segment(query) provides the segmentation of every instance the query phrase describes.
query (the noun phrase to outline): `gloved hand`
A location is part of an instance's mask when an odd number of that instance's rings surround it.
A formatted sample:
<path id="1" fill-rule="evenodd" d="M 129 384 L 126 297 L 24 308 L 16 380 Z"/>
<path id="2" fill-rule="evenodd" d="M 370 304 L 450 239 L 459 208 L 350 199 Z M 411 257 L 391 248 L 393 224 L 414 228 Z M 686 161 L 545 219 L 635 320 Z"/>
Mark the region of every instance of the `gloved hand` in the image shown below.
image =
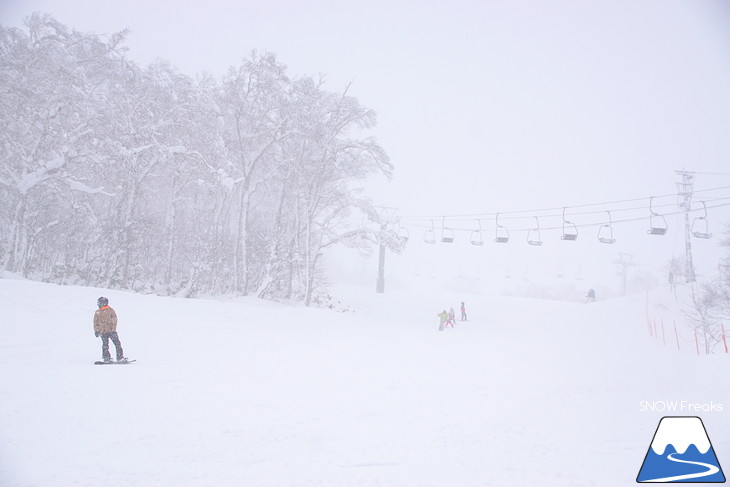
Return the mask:
<path id="1" fill-rule="evenodd" d="M 97 338 L 99 337 L 99 332 L 95 331 L 94 333 Z"/>

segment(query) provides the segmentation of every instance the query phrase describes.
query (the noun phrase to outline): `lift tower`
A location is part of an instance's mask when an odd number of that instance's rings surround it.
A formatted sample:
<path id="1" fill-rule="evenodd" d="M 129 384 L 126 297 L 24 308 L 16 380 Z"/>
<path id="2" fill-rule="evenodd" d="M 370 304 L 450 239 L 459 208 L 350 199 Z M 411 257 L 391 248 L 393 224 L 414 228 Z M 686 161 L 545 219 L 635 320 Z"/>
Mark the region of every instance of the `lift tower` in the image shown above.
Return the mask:
<path id="1" fill-rule="evenodd" d="M 626 292 L 626 286 L 627 280 L 628 268 L 637 265 L 632 262 L 633 258 L 633 255 L 619 252 L 619 260 L 614 260 L 614 264 L 618 265 L 620 268 L 618 275 L 622 276 L 621 277 L 621 296 L 625 296 Z"/>
<path id="2" fill-rule="evenodd" d="M 676 183 L 678 191 L 678 207 L 684 211 L 685 235 L 685 278 L 687 283 L 695 282 L 696 280 L 692 257 L 691 242 L 691 228 L 689 220 L 689 212 L 691 209 L 691 201 L 693 194 L 693 188 L 694 174 L 687 171 L 683 170 L 674 172 L 682 178 L 681 182 Z"/>
<path id="3" fill-rule="evenodd" d="M 379 206 L 374 206 L 378 211 L 378 223 L 380 227 L 379 255 L 378 270 L 378 276 L 376 284 L 376 293 L 385 293 L 385 265 L 386 245 L 383 239 L 383 234 L 386 232 L 388 225 L 392 225 L 398 222 L 397 212 L 398 208 Z"/>

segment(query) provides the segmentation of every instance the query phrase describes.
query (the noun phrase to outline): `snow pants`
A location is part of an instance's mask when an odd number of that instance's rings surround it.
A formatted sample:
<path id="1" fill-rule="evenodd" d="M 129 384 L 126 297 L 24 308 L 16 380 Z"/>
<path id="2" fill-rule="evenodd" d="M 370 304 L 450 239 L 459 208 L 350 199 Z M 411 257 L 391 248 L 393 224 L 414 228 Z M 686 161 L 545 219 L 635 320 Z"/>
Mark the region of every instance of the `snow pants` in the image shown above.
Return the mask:
<path id="1" fill-rule="evenodd" d="M 116 351 L 116 356 L 117 360 L 121 360 L 124 356 L 122 346 L 116 331 L 108 333 L 101 333 L 102 345 L 102 354 L 103 360 L 111 360 L 109 348 L 109 339 L 111 339 L 114 344 Z"/>

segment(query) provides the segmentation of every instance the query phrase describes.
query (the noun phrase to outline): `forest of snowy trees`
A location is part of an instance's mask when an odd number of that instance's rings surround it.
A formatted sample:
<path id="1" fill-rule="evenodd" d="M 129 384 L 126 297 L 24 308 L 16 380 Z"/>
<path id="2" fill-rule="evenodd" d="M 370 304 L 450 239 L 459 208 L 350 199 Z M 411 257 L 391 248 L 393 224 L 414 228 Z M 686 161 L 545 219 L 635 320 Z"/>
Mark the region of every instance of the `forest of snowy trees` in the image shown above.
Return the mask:
<path id="1" fill-rule="evenodd" d="M 310 305 L 320 284 L 321 257 L 324 248 L 337 243 L 364 249 L 381 239 L 398 241 L 373 222 L 377 213 L 357 188 L 365 177 L 379 173 L 389 177 L 393 169 L 385 152 L 367 132 L 376 122 L 376 114 L 347 93 L 326 92 L 322 80 L 307 77 L 291 78 L 273 53 L 253 53 L 219 80 L 202 74 L 193 79 L 161 60 L 143 69 L 125 57 L 125 31 L 108 37 L 76 32 L 46 14 L 35 14 L 28 18 L 24 29 L 0 27 L 0 266 L 8 271 L 51 282 L 99 286 L 186 296 L 221 294 L 256 295 L 271 299 L 296 299 Z"/>

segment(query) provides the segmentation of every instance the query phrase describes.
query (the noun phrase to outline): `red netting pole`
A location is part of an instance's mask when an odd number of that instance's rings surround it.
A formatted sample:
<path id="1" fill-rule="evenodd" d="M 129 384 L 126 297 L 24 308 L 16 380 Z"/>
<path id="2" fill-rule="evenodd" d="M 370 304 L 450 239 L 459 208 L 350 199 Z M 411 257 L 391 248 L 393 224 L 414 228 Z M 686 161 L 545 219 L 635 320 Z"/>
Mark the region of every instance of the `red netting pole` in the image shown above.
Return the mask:
<path id="1" fill-rule="evenodd" d="M 724 328 L 724 324 L 721 324 L 722 328 L 722 336 L 724 344 L 724 346 L 726 354 L 728 353 L 728 347 L 726 339 L 726 336 Z"/>

